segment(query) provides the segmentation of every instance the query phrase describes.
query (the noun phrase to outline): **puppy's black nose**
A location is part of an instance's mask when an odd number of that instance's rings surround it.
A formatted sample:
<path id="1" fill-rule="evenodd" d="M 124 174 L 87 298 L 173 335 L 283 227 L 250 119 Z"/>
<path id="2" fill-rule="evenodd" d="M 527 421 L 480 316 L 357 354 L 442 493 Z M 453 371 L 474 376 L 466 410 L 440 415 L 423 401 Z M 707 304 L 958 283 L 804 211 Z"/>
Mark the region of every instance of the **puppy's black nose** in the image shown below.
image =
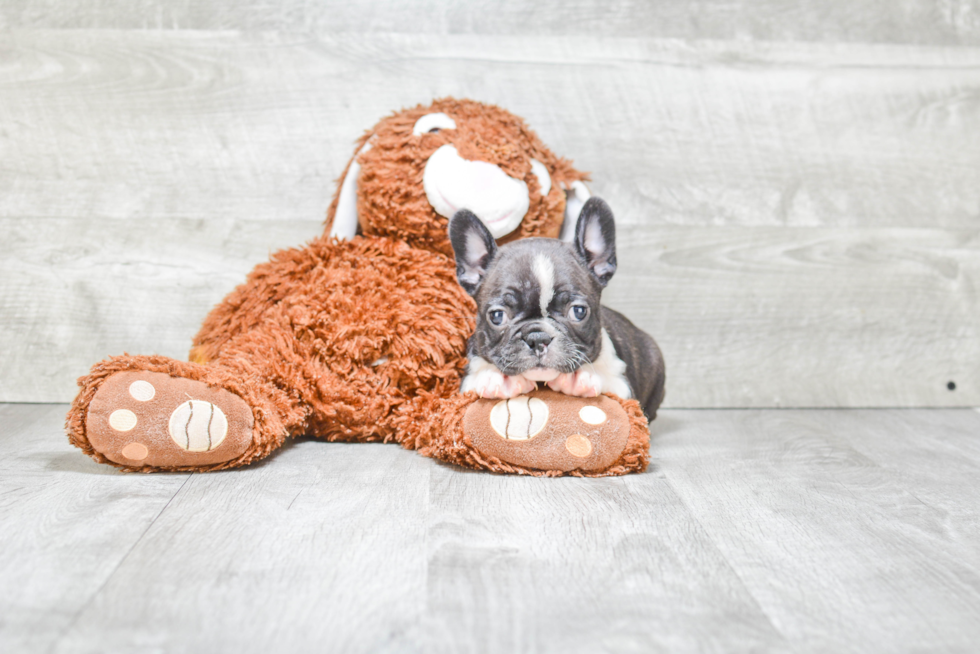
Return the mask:
<path id="1" fill-rule="evenodd" d="M 523 339 L 531 349 L 533 351 L 538 354 L 542 354 L 546 351 L 548 346 L 552 342 L 552 337 L 543 331 L 536 331 L 529 334 Z"/>

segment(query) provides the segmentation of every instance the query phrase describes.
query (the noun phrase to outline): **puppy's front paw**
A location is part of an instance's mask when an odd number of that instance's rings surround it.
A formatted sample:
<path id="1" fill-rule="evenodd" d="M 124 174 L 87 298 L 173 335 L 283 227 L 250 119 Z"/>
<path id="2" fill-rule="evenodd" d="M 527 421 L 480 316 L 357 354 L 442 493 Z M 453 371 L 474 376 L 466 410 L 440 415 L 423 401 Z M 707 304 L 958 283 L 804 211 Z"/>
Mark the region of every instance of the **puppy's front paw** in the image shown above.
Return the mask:
<path id="1" fill-rule="evenodd" d="M 475 391 L 481 398 L 508 399 L 531 392 L 536 388 L 536 383 L 521 376 L 508 376 L 495 369 L 482 371 L 474 375 L 469 376 L 463 381 L 462 391 Z"/>
<path id="2" fill-rule="evenodd" d="M 582 368 L 574 372 L 561 374 L 553 380 L 547 383 L 548 387 L 557 392 L 578 397 L 597 397 L 603 392 L 603 381 L 600 375 Z"/>

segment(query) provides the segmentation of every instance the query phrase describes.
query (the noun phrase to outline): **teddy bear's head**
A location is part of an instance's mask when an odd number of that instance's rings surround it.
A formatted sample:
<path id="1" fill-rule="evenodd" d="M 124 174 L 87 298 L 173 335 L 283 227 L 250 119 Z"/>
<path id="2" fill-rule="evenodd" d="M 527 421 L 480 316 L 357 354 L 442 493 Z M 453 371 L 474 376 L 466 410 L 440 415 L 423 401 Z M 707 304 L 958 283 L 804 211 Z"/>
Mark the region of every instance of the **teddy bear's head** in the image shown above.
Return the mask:
<path id="1" fill-rule="evenodd" d="M 574 169 L 569 161 L 553 154 L 521 118 L 495 106 L 469 100 L 444 99 L 397 112 L 381 121 L 358 141 L 357 150 L 340 181 L 327 215 L 329 234 L 347 239 L 357 233 L 404 240 L 413 246 L 452 255 L 447 232 L 448 219 L 459 209 L 467 208 L 476 214 L 500 243 L 529 236 L 559 237 L 565 222 L 573 228 L 579 210 L 589 194 L 582 183 L 586 175 Z"/>

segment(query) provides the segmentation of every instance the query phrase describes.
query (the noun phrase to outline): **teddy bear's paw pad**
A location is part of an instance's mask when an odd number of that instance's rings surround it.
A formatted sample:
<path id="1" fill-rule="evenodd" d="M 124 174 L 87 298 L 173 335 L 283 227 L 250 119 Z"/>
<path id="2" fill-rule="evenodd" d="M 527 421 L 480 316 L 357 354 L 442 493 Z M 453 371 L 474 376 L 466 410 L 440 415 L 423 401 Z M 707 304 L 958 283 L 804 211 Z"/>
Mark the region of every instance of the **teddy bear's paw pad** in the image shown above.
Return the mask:
<path id="1" fill-rule="evenodd" d="M 89 406 L 86 421 L 86 432 L 93 447 L 113 462 L 134 467 L 206 466 L 231 460 L 245 452 L 252 440 L 253 417 L 247 402 L 225 389 L 209 387 L 202 382 L 172 377 L 164 373 L 148 372 L 119 372 L 109 377 L 100 387 Z"/>
<path id="2" fill-rule="evenodd" d="M 588 398 L 573 397 L 548 390 L 542 390 L 507 400 L 478 400 L 468 408 L 463 420 L 463 430 L 473 446 L 484 455 L 495 457 L 504 462 L 537 470 L 599 472 L 616 462 L 626 447 L 630 429 L 629 417 L 619 403 L 607 396 Z"/>

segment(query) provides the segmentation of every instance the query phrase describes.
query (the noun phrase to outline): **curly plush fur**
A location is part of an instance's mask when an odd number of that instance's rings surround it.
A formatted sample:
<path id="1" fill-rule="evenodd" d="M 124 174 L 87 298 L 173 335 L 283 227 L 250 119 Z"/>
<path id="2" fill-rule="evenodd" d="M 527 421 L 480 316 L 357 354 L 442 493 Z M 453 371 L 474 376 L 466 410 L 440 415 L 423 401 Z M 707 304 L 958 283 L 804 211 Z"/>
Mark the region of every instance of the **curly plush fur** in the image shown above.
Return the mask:
<path id="1" fill-rule="evenodd" d="M 459 421 L 476 396 L 457 394 L 465 363 L 466 340 L 474 328 L 474 303 L 458 285 L 444 218 L 430 207 L 421 184 L 427 158 L 443 144 L 452 143 L 463 158 L 491 163 L 529 186 L 530 206 L 522 224 L 502 241 L 528 236 L 557 236 L 566 206 L 562 187 L 586 177 L 565 160 L 552 154 L 522 120 L 497 107 L 465 100 L 445 99 L 392 114 L 358 140 L 355 156 L 360 164 L 357 205 L 361 234 L 346 242 L 322 236 L 302 247 L 281 251 L 259 267 L 209 314 L 194 341 L 190 363 L 157 356 L 118 356 L 96 364 L 89 375 L 79 379 L 80 390 L 67 417 L 69 440 L 98 461 L 129 470 L 214 470 L 240 466 L 271 454 L 288 436 L 306 434 L 332 441 L 394 441 L 421 453 L 465 466 L 505 472 L 552 475 L 554 471 L 526 469 L 482 456 L 463 436 Z M 251 407 L 254 423 L 250 446 L 240 456 L 215 464 L 147 465 L 96 449 L 88 432 L 96 425 L 87 411 L 106 379 L 121 370 L 165 373 L 174 379 L 197 380 L 237 395 Z M 647 430 L 636 402 L 621 401 L 631 423 L 629 446 L 617 463 L 601 474 L 621 474 L 646 468 Z M 440 111 L 454 116 L 458 129 L 413 136 L 412 127 L 422 115 Z M 553 184 L 546 198 L 529 164 L 530 156 L 545 164 Z M 340 184 L 328 211 L 327 234 L 335 216 Z"/>

